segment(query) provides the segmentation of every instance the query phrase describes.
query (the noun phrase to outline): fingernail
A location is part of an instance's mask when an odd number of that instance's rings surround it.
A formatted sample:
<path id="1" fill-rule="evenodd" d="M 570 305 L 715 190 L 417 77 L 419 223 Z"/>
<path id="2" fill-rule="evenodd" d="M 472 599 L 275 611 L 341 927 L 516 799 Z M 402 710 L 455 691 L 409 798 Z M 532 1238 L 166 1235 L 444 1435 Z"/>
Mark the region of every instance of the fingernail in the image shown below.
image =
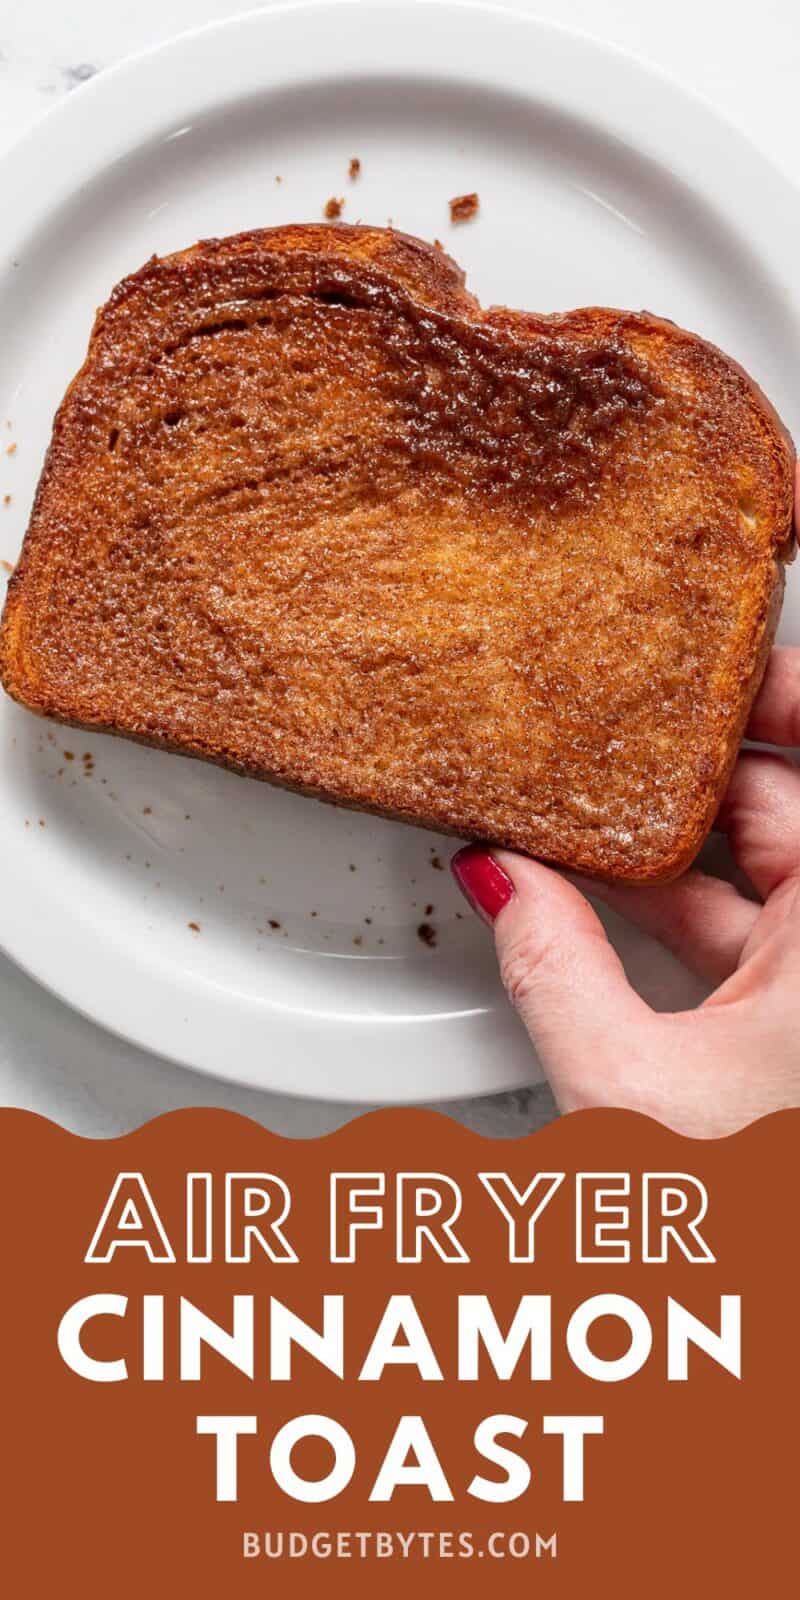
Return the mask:
<path id="1" fill-rule="evenodd" d="M 510 878 L 487 850 L 476 846 L 469 846 L 457 851 L 451 862 L 451 869 L 456 881 L 470 904 L 489 924 L 493 924 L 502 909 L 510 900 L 514 892 L 514 887 Z"/>

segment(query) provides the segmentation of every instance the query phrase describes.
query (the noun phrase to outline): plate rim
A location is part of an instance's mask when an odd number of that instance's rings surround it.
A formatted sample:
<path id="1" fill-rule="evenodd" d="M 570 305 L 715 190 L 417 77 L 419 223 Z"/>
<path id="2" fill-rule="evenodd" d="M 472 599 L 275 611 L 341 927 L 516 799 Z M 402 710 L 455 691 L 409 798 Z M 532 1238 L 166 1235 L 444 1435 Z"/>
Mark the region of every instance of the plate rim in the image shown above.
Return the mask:
<path id="1" fill-rule="evenodd" d="M 715 209 L 732 221 L 740 207 L 745 170 L 751 235 L 792 307 L 800 303 L 788 263 L 796 256 L 799 191 L 793 180 L 710 102 L 649 62 L 579 31 L 504 7 L 465 0 L 303 0 L 206 23 L 114 64 L 40 118 L 0 158 L 8 225 L 6 272 L 56 207 L 78 197 L 82 186 L 173 126 L 246 95 L 314 81 L 332 83 L 343 77 L 424 75 L 524 95 L 572 112 L 580 84 L 579 112 L 697 189 L 713 173 Z M 356 1104 L 444 1101 L 515 1089 L 536 1081 L 535 1057 L 519 1048 L 520 1025 L 488 1008 L 414 1018 L 327 1018 L 269 1008 L 264 995 L 216 994 L 199 975 L 169 973 L 143 1011 L 129 957 L 96 937 L 92 954 L 76 959 L 42 912 L 56 896 L 26 898 L 22 883 L 5 920 L 0 909 L 0 949 L 40 984 L 91 1021 L 151 1053 L 218 1079 L 299 1097 Z M 343 1025 L 350 1030 L 346 1074 L 329 1035 Z M 647 86 L 647 129 L 635 123 L 637 92 Z M 125 84 L 150 74 L 149 92 L 124 93 Z M 513 1047 L 496 1069 L 491 1059 L 501 1037 Z M 683 131 L 677 143 L 671 137 L 676 103 L 683 112 Z M 259 40 L 273 48 L 266 69 L 260 67 Z M 419 27 L 424 13 L 424 74 L 420 69 Z M 144 963 L 148 982 L 159 984 L 156 963 Z M 211 86 L 221 75 L 228 92 L 222 96 Z M 768 248 L 757 216 L 768 219 Z M 459 1066 L 438 1065 L 444 1051 Z M 179 80 L 169 67 L 181 61 Z"/>

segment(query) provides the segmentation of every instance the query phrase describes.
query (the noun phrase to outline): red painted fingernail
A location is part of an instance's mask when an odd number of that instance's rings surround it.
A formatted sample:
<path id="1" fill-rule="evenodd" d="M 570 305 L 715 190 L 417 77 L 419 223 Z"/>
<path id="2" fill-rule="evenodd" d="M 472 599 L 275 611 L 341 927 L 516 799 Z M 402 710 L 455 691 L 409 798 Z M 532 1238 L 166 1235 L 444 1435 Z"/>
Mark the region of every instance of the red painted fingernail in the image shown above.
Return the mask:
<path id="1" fill-rule="evenodd" d="M 458 885 L 472 906 L 488 923 L 493 924 L 502 909 L 510 900 L 514 892 L 513 882 L 487 850 L 476 846 L 469 846 L 457 851 L 451 862 L 451 869 Z"/>

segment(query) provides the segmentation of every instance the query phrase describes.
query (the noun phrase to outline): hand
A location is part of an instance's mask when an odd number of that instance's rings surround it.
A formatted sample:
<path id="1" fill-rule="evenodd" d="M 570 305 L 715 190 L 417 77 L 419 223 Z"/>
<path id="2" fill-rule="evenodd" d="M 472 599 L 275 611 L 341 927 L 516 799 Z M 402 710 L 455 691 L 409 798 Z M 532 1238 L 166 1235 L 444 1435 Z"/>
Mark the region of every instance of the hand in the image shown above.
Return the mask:
<path id="1" fill-rule="evenodd" d="M 561 1111 L 601 1105 L 636 1109 L 681 1132 L 706 1138 L 727 1134 L 776 1109 L 800 1105 L 800 773 L 786 757 L 751 750 L 741 754 L 715 826 L 726 834 L 735 860 L 759 898 L 747 899 L 732 885 L 694 869 L 675 882 L 659 886 L 606 885 L 573 878 L 509 852 L 470 847 L 454 856 L 453 873 L 472 905 L 493 925 L 503 982 L 534 1043 Z M 664 944 L 690 969 L 717 986 L 699 1009 L 677 1014 L 656 1014 L 632 988 L 601 923 L 582 891 L 592 894 Z M 800 648 L 774 651 L 747 730 L 751 739 L 787 747 L 800 747 Z"/>

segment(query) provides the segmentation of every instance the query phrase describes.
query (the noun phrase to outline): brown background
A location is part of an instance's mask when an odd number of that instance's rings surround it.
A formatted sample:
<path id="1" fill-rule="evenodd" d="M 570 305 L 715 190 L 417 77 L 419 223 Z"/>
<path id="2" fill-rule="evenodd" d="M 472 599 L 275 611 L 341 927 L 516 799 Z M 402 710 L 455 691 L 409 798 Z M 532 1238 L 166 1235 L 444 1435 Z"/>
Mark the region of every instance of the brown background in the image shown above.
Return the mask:
<path id="1" fill-rule="evenodd" d="M 0 1588 L 14 1598 L 68 1593 L 122 1600 L 143 1595 L 319 1595 L 327 1588 L 359 1595 L 438 1594 L 443 1583 L 464 1593 L 639 1596 L 789 1594 L 795 1570 L 798 1292 L 797 1256 L 799 1112 L 782 1112 L 725 1141 L 694 1143 L 628 1112 L 580 1112 L 520 1141 L 489 1141 L 433 1113 L 395 1111 L 373 1114 L 324 1139 L 294 1143 L 225 1112 L 179 1111 L 119 1140 L 86 1141 L 26 1112 L 0 1112 L 0 1226 L 2 1230 L 2 1524 Z M 274 1294 L 319 1326 L 322 1293 L 344 1293 L 348 1377 L 344 1385 L 299 1352 L 292 1385 L 248 1380 L 209 1353 L 202 1383 L 141 1383 L 133 1336 L 130 1382 L 103 1386 L 83 1382 L 63 1365 L 56 1350 L 57 1323 L 70 1302 L 97 1292 L 165 1294 L 172 1310 L 180 1293 L 229 1324 L 232 1293 Z M 709 1186 L 711 1205 L 704 1227 L 717 1265 L 575 1265 L 573 1189 L 569 1176 L 541 1220 L 534 1266 L 507 1265 L 504 1225 L 474 1176 L 480 1170 L 506 1170 L 523 1189 L 535 1171 L 631 1170 L 660 1170 L 692 1172 Z M 109 1265 L 85 1266 L 82 1260 L 117 1172 L 142 1170 L 177 1249 L 184 1240 L 183 1199 L 186 1171 L 273 1170 L 289 1181 L 295 1200 L 286 1230 L 302 1258 L 298 1266 L 151 1265 L 122 1250 Z M 553 1381 L 533 1384 L 521 1372 L 510 1382 L 422 1384 L 412 1369 L 389 1371 L 379 1386 L 354 1381 L 388 1295 L 412 1292 L 444 1369 L 454 1364 L 457 1293 L 489 1293 L 500 1321 L 526 1291 L 553 1294 Z M 473 1258 L 469 1265 L 444 1267 L 429 1252 L 420 1266 L 399 1268 L 391 1258 L 392 1235 L 362 1235 L 357 1268 L 327 1263 L 330 1170 L 448 1171 L 466 1190 L 458 1231 Z M 521 1529 L 559 1537 L 558 1560 L 243 1561 L 242 1529 L 309 1529 Z M 318 1410 L 341 1421 L 355 1439 L 359 1464 L 349 1489 L 334 1502 L 310 1507 L 288 1500 L 274 1486 L 267 1467 L 268 1442 L 285 1419 Z M 563 1329 L 576 1304 L 597 1292 L 623 1293 L 643 1303 L 654 1326 L 654 1354 L 642 1372 L 624 1384 L 597 1384 L 576 1373 L 564 1351 Z M 686 1384 L 666 1383 L 664 1328 L 668 1293 L 716 1326 L 723 1292 L 743 1296 L 743 1381 L 739 1383 L 696 1351 Z M 423 1414 L 456 1496 L 454 1504 L 432 1504 L 426 1490 L 403 1488 L 388 1505 L 370 1505 L 367 1497 L 397 1420 L 404 1411 Z M 497 1411 L 531 1418 L 521 1450 L 533 1464 L 533 1483 L 524 1498 L 507 1506 L 484 1505 L 464 1493 L 475 1471 L 493 1472 L 471 1447 L 476 1422 Z M 194 1436 L 197 1413 L 257 1413 L 260 1436 L 240 1441 L 239 1504 L 215 1504 L 213 1440 Z M 561 1440 L 541 1437 L 543 1413 L 603 1413 L 606 1437 L 586 1440 L 586 1502 L 561 1504 Z M 119 1354 L 121 1323 L 99 1323 L 87 1345 L 97 1356 Z"/>

